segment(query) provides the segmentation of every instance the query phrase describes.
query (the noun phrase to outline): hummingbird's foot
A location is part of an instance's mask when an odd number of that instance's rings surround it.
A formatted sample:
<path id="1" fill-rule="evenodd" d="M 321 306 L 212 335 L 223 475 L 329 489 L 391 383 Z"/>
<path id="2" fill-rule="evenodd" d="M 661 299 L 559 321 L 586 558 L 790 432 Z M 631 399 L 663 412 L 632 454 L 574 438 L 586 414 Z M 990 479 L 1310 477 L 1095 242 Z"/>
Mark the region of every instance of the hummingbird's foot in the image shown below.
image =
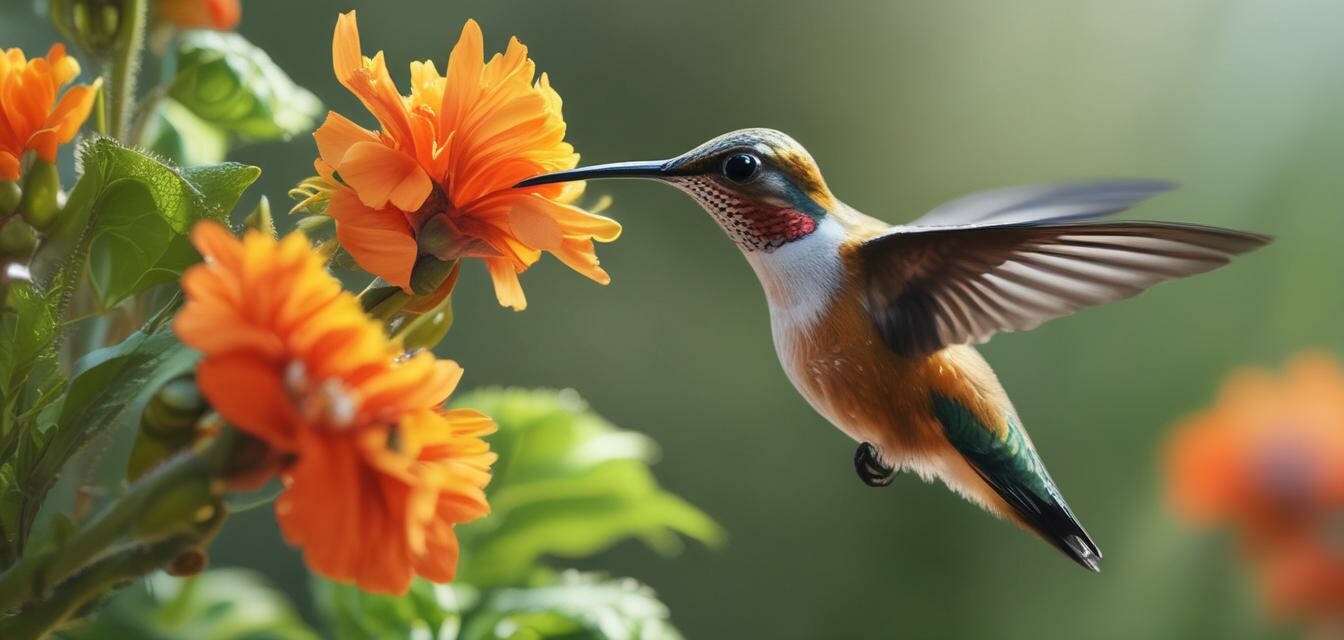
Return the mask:
<path id="1" fill-rule="evenodd" d="M 865 442 L 860 444 L 856 452 L 854 462 L 856 471 L 861 480 L 866 484 L 873 487 L 883 487 L 889 485 L 895 477 L 895 469 L 883 463 L 879 458 L 877 448 L 872 444 Z"/>

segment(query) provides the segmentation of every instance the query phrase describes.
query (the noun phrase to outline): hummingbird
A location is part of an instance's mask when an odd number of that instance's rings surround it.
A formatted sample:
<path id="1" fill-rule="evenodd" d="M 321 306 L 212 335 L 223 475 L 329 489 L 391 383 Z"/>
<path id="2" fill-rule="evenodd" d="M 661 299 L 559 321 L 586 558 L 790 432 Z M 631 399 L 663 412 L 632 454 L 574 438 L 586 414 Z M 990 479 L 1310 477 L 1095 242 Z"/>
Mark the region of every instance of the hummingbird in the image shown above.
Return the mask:
<path id="1" fill-rule="evenodd" d="M 601 178 L 640 178 L 663 182 L 688 194 L 723 228 L 757 274 L 768 304 L 774 347 L 788 379 L 814 410 L 857 443 L 853 463 L 860 480 L 874 488 L 888 485 L 899 470 L 912 471 L 927 481 L 938 479 L 964 498 L 1036 535 L 1087 569 L 1099 571 L 1102 552 L 1060 494 L 996 374 L 974 347 L 999 332 L 1022 331 L 1076 311 L 1133 296 L 1158 283 L 1214 269 L 1272 240 L 1265 235 L 1192 224 L 1102 220 L 1174 186 L 1154 179 L 1006 187 L 966 196 L 935 208 L 907 225 L 891 225 L 845 205 L 832 194 L 811 154 L 793 138 L 773 129 L 753 128 L 726 133 L 669 160 L 604 164 L 542 175 L 520 182 L 519 187 Z"/>

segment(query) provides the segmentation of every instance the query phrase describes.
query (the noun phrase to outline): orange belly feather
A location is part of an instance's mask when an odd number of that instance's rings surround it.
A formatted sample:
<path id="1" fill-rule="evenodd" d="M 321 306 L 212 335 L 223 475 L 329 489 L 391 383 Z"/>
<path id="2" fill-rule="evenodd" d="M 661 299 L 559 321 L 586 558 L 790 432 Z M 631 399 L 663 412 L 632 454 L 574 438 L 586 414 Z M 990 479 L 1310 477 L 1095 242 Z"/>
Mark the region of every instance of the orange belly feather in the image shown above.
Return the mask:
<path id="1" fill-rule="evenodd" d="M 1011 516 L 1011 510 L 950 444 L 933 412 L 932 395 L 936 393 L 956 400 L 976 413 L 986 425 L 997 430 L 1007 430 L 1006 416 L 1016 413 L 991 368 L 971 345 L 951 346 L 924 358 L 904 358 L 885 346 L 864 306 L 860 278 L 851 275 L 834 297 L 829 308 L 812 326 L 780 335 L 781 358 L 792 382 L 817 411 L 856 441 L 876 444 L 886 464 L 918 472 L 926 481 L 938 476 L 951 488 L 999 515 Z"/>

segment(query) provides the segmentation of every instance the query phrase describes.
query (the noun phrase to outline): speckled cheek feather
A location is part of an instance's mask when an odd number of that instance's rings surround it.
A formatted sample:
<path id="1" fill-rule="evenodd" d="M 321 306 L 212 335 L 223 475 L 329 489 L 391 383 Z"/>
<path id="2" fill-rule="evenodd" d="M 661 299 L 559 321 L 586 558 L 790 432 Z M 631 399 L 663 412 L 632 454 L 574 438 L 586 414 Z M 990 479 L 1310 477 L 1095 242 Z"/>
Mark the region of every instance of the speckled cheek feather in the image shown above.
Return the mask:
<path id="1" fill-rule="evenodd" d="M 746 251 L 756 251 L 771 252 L 791 242 L 807 236 L 816 230 L 817 222 L 815 218 L 793 209 L 767 207 L 745 200 L 711 180 L 702 178 L 691 178 L 674 182 L 675 186 L 687 193 L 712 215 L 736 243 Z"/>

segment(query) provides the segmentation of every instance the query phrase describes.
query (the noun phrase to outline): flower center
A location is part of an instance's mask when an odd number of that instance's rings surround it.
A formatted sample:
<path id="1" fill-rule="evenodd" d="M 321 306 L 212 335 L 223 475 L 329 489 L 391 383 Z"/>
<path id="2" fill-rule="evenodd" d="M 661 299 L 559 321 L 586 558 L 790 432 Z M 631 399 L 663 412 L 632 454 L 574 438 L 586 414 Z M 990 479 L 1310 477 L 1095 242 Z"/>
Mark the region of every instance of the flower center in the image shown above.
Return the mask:
<path id="1" fill-rule="evenodd" d="M 285 369 L 284 382 L 289 396 L 305 420 L 325 425 L 337 430 L 343 430 L 351 426 L 356 416 L 360 402 L 358 395 L 353 391 L 345 387 L 339 379 L 331 378 L 316 381 L 310 379 L 302 362 L 292 359 Z"/>

